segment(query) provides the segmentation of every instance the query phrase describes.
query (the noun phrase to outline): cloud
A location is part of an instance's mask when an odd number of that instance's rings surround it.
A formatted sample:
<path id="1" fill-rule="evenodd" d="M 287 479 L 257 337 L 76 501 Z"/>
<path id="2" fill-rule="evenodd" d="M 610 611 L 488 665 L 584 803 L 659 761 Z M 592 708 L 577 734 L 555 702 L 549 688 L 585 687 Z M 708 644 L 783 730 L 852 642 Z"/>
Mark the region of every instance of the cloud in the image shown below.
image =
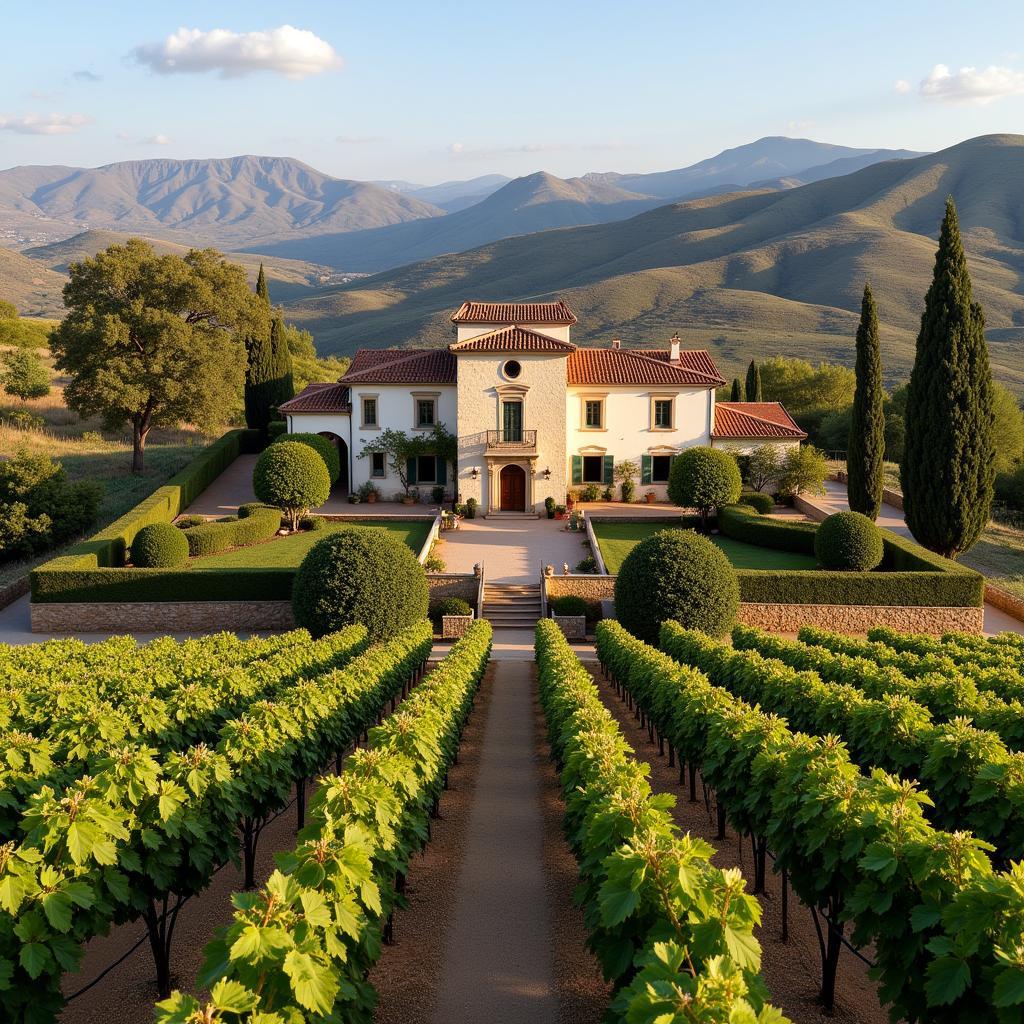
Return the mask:
<path id="1" fill-rule="evenodd" d="M 911 90 L 911 85 L 909 81 L 901 79 L 895 81 L 893 84 L 893 90 L 898 94 L 908 94 Z"/>
<path id="2" fill-rule="evenodd" d="M 542 153 L 563 150 L 572 147 L 543 143 L 533 143 L 514 146 L 487 148 L 477 148 L 467 147 L 463 142 L 453 142 L 447 148 L 447 152 L 452 155 L 472 157 L 495 157 L 519 154 Z"/>
<path id="3" fill-rule="evenodd" d="M 167 135 L 160 133 L 142 140 L 147 144 L 164 146 L 163 145 L 170 145 L 172 141 Z"/>
<path id="4" fill-rule="evenodd" d="M 269 71 L 297 80 L 339 67 L 343 62 L 332 46 L 309 31 L 283 25 L 277 28 L 240 34 L 226 29 L 203 30 L 182 28 L 159 42 L 140 45 L 132 52 L 136 62 L 159 74 L 218 72 L 222 78 L 240 77 L 254 72 Z"/>
<path id="5" fill-rule="evenodd" d="M 1010 96 L 1024 95 L 1024 73 L 1007 67 L 990 66 L 980 70 L 974 67 L 964 67 L 953 73 L 947 65 L 937 64 L 919 86 L 919 93 L 924 99 L 954 105 L 986 105 L 996 100 Z"/>
<path id="6" fill-rule="evenodd" d="M 77 81 L 91 83 L 97 83 L 103 80 L 101 76 L 87 69 L 81 69 L 73 72 L 70 76 L 72 80 Z"/>
<path id="7" fill-rule="evenodd" d="M 0 129 L 28 135 L 57 135 L 73 133 L 81 127 L 92 123 L 93 119 L 85 115 L 77 113 L 69 114 L 60 114 L 52 113 L 47 115 L 31 113 L 20 117 L 10 117 L 0 116 Z"/>
<path id="8" fill-rule="evenodd" d="M 362 145 L 374 143 L 381 140 L 374 137 L 339 135 L 334 138 L 337 143 L 347 145 Z"/>
<path id="9" fill-rule="evenodd" d="M 812 120 L 792 120 L 787 123 L 787 132 L 791 134 L 807 132 L 815 127 L 815 122 Z"/>

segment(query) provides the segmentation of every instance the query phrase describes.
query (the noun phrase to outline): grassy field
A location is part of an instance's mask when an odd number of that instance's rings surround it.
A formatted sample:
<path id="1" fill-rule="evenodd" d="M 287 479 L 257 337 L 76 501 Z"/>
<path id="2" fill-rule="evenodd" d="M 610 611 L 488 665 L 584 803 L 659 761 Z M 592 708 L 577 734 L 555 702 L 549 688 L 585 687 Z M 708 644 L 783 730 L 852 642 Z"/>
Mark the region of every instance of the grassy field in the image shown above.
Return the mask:
<path id="1" fill-rule="evenodd" d="M 980 572 L 996 585 L 1024 599 L 1024 532 L 992 521 L 975 546 L 967 553 L 959 557 L 958 561 Z"/>
<path id="2" fill-rule="evenodd" d="M 740 569 L 769 569 L 800 570 L 816 568 L 816 560 L 809 555 L 762 548 L 716 534 L 710 538 L 727 556 L 734 567 Z M 617 574 L 624 559 L 638 542 L 666 528 L 664 523 L 642 523 L 629 522 L 594 524 L 594 530 L 609 574 Z"/>
<path id="3" fill-rule="evenodd" d="M 198 568 L 297 568 L 311 547 L 331 533 L 346 529 L 382 528 L 406 543 L 417 556 L 429 534 L 430 524 L 425 522 L 392 522 L 376 519 L 359 524 L 349 522 L 329 524 L 326 530 L 305 532 L 291 536 L 275 538 L 263 543 L 235 549 L 231 551 L 192 560 L 192 565 Z"/>

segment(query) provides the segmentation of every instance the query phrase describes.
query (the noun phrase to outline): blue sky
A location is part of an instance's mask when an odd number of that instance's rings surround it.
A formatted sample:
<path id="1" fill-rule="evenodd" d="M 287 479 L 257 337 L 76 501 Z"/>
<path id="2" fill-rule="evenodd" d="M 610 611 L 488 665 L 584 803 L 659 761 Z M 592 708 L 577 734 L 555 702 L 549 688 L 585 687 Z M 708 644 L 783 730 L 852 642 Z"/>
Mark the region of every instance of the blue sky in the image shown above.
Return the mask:
<path id="1" fill-rule="evenodd" d="M 149 157 L 208 157 L 252 153 L 294 156 L 342 178 L 402 178 L 424 183 L 494 172 L 516 175 L 542 169 L 564 176 L 595 170 L 645 171 L 678 167 L 765 135 L 792 135 L 852 146 L 937 149 L 986 132 L 1024 132 L 1024 4 L 1004 2 L 723 3 L 521 0 L 516 3 L 392 2 L 147 4 L 59 2 L 4 5 L 4 59 L 0 64 L 0 167 L 31 163 L 90 165 Z M 252 37 L 287 25 L 300 31 Z"/>

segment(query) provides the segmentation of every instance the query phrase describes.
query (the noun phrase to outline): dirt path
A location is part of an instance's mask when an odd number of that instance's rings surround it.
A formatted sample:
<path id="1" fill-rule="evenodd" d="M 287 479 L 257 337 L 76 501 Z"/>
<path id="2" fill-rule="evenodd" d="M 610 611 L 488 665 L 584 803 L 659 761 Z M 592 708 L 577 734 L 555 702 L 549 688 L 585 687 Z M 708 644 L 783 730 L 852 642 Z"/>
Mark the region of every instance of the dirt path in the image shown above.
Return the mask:
<path id="1" fill-rule="evenodd" d="M 868 967 L 845 948 L 838 963 L 836 1007 L 831 1015 L 816 1001 L 820 985 L 820 953 L 811 914 L 790 889 L 789 898 L 789 939 L 781 942 L 781 877 L 770 870 L 770 860 L 765 893 L 758 896 L 763 911 L 762 924 L 755 934 L 762 945 L 762 974 L 771 992 L 773 1003 L 797 1024 L 888 1024 L 888 1014 L 879 1004 L 876 985 L 868 976 Z M 749 839 L 743 839 L 729 826 L 724 840 L 716 839 L 717 824 L 702 800 L 690 804 L 687 789 L 679 785 L 679 767 L 668 768 L 668 757 L 658 757 L 658 746 L 649 742 L 648 733 L 601 676 L 599 665 L 588 665 L 605 701 L 640 759 L 650 762 L 652 789 L 676 795 L 678 801 L 673 813 L 680 827 L 710 842 L 718 850 L 712 861 L 719 867 L 741 867 L 749 880 L 754 874 Z M 698 798 L 702 793 L 698 773 Z"/>

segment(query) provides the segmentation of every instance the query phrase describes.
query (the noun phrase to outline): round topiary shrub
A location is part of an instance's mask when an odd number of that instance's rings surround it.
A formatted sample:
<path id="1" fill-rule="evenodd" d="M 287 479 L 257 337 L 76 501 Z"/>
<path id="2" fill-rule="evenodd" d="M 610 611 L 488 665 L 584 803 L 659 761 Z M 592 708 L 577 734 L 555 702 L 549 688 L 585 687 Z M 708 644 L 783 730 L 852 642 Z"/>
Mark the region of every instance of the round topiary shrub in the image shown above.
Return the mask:
<path id="1" fill-rule="evenodd" d="M 337 482 L 340 476 L 340 456 L 337 448 L 329 439 L 318 434 L 298 432 L 294 433 L 284 434 L 274 440 L 274 444 L 281 443 L 286 441 L 305 444 L 314 449 L 324 461 L 332 485 Z"/>
<path id="2" fill-rule="evenodd" d="M 758 513 L 763 515 L 769 513 L 774 509 L 775 503 L 773 498 L 768 494 L 760 492 L 743 492 L 736 503 L 754 508 Z"/>
<path id="3" fill-rule="evenodd" d="M 169 568 L 183 565 L 189 557 L 189 544 L 185 533 L 170 523 L 153 523 L 142 528 L 134 537 L 131 547 L 132 564 L 137 567 L 148 568 Z"/>
<path id="4" fill-rule="evenodd" d="M 626 557 L 617 576 L 614 593 L 616 616 L 625 628 L 645 642 L 657 644 L 661 622 L 675 620 L 685 627 L 717 637 L 728 631 L 734 623 L 739 605 L 739 588 L 735 571 L 725 555 L 714 543 L 692 531 L 663 530 L 639 542 Z"/>
<path id="5" fill-rule="evenodd" d="M 430 618 L 436 631 L 440 631 L 443 624 L 443 616 L 448 615 L 464 616 L 472 614 L 472 607 L 463 599 L 455 597 L 441 599 L 430 611 Z"/>
<path id="6" fill-rule="evenodd" d="M 881 531 L 868 517 L 858 512 L 846 511 L 832 514 L 820 524 L 815 533 L 814 550 L 819 563 L 825 569 L 848 571 L 868 571 L 877 567 L 883 559 L 884 547 Z"/>
<path id="7" fill-rule="evenodd" d="M 677 506 L 697 509 L 706 528 L 708 519 L 719 506 L 735 503 L 741 492 L 742 484 L 739 468 L 734 456 L 728 452 L 708 447 L 693 447 L 685 450 L 672 461 L 668 485 L 668 498 Z"/>
<path id="8" fill-rule="evenodd" d="M 253 489 L 260 501 L 280 508 L 288 520 L 291 530 L 297 529 L 299 520 L 312 508 L 322 505 L 330 496 L 330 478 L 323 458 L 308 444 L 287 440 L 283 440 L 269 445 L 258 458 L 253 475 Z"/>
<path id="9" fill-rule="evenodd" d="M 363 623 L 374 640 L 385 639 L 427 616 L 428 588 L 424 571 L 407 545 L 383 529 L 342 529 L 320 541 L 311 548 L 296 573 L 292 601 L 296 625 L 305 628 L 318 637 L 355 623 Z"/>

